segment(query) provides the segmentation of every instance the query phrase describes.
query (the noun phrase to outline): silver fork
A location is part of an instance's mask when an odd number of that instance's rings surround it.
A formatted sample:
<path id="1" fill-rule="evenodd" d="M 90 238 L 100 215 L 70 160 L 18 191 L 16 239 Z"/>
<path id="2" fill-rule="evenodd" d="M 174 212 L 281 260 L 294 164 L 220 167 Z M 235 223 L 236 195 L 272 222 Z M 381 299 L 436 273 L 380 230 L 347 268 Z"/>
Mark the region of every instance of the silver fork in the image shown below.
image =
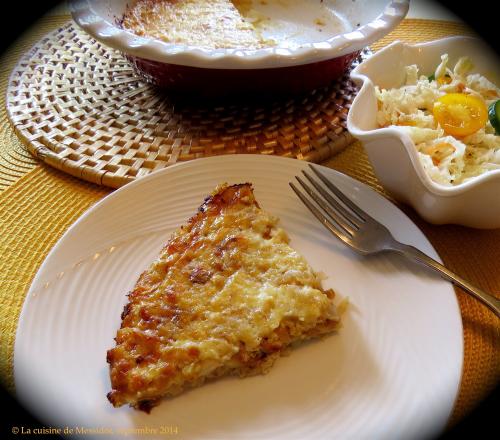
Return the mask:
<path id="1" fill-rule="evenodd" d="M 480 301 L 494 312 L 500 318 L 500 300 L 474 286 L 416 248 L 397 241 L 386 227 L 374 219 L 342 193 L 329 179 L 315 167 L 309 165 L 311 169 L 324 184 L 328 191 L 306 172 L 301 171 L 312 186 L 307 185 L 301 177 L 296 176 L 297 181 L 317 206 L 313 203 L 291 182 L 289 183 L 291 187 L 303 203 L 330 232 L 354 250 L 364 255 L 386 252 L 395 252 L 425 265 L 437 272 L 444 278 L 457 285 Z"/>

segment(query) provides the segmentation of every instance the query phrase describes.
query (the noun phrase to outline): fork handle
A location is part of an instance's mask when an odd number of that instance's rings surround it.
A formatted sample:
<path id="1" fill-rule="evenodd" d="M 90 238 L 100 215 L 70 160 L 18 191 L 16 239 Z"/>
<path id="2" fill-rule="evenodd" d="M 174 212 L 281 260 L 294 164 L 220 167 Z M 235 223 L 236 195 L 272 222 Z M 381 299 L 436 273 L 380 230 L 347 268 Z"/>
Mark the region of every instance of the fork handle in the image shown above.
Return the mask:
<path id="1" fill-rule="evenodd" d="M 485 305 L 495 313 L 497 317 L 500 317 L 500 300 L 492 295 L 476 287 L 427 255 L 415 247 L 397 242 L 393 242 L 389 249 L 402 254 L 406 257 L 412 259 L 429 267 L 439 273 L 444 278 L 450 281 L 461 288 L 465 291 L 473 296 Z"/>

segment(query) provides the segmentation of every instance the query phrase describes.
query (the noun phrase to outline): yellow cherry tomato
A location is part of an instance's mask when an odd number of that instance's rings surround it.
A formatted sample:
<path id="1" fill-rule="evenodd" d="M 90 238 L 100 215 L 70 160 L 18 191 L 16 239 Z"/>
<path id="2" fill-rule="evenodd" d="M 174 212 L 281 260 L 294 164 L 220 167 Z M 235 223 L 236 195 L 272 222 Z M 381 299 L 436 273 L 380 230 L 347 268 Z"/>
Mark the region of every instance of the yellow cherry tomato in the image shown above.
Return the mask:
<path id="1" fill-rule="evenodd" d="M 453 136 L 459 137 L 463 137 L 474 133 L 486 125 L 488 118 L 488 110 L 484 101 L 477 97 L 472 95 L 461 93 L 449 93 L 441 97 L 434 103 L 433 112 L 435 118 L 446 133 Z"/>

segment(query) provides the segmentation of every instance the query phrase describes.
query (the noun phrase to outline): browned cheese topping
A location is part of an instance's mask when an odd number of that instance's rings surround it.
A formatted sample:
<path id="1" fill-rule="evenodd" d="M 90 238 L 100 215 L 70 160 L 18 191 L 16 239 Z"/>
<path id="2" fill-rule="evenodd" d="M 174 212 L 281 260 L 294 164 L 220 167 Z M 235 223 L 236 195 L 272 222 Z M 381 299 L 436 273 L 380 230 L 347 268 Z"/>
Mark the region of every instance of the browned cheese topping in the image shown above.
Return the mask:
<path id="1" fill-rule="evenodd" d="M 127 404 L 147 411 L 163 396 L 177 394 L 185 388 L 198 385 L 207 379 L 227 374 L 250 375 L 267 371 L 276 359 L 292 342 L 322 335 L 336 329 L 339 321 L 331 290 L 323 291 L 319 278 L 303 257 L 290 247 L 286 233 L 277 226 L 278 219 L 262 210 L 256 201 L 250 183 L 230 186 L 222 185 L 207 199 L 192 218 L 174 234 L 157 259 L 140 277 L 132 292 L 122 315 L 122 324 L 116 335 L 116 347 L 108 351 L 112 389 L 107 398 L 116 406 Z"/>
<path id="2" fill-rule="evenodd" d="M 273 45 L 272 41 L 265 40 L 251 23 L 246 21 L 236 6 L 240 7 L 242 11 L 249 9 L 246 1 L 232 2 L 228 0 L 137 0 L 126 12 L 123 18 L 122 26 L 138 35 L 158 39 L 166 42 L 213 49 L 224 48 L 257 49 L 268 46 Z"/>

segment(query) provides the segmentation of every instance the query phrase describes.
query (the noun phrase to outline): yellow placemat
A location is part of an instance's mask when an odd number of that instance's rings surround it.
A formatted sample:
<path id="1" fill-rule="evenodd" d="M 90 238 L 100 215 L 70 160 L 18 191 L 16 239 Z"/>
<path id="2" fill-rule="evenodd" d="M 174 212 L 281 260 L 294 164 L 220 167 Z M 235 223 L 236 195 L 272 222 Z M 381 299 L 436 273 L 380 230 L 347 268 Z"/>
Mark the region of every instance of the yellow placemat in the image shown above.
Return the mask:
<path id="1" fill-rule="evenodd" d="M 8 165 L 15 169 L 9 181 L 2 180 L 2 166 L 0 162 L 0 190 L 5 189 L 0 195 L 0 308 L 0 378 L 9 390 L 14 390 L 12 366 L 15 332 L 20 311 L 31 281 L 49 251 L 69 226 L 87 209 L 111 191 L 82 181 L 47 167 L 30 164 L 20 171 L 17 163 Z M 463 377 L 452 420 L 458 420 L 479 402 L 500 379 L 500 357 L 497 349 L 500 338 L 500 325 L 490 312 L 462 292 L 457 291 L 463 318 L 465 351 Z M 448 266 L 475 284 L 491 292 L 500 292 L 500 272 L 497 265 L 500 260 L 500 231 L 480 231 L 454 226 L 432 226 L 420 220 L 410 208 L 404 209 L 424 232 Z M 376 49 L 397 39 L 413 42 L 430 40 L 449 35 L 472 33 L 465 26 L 454 23 L 419 20 L 405 20 L 397 29 L 372 48 Z M 383 192 L 360 144 L 356 142 L 326 164 L 360 180 Z M 5 89 L 7 76 L 20 54 L 46 32 L 65 22 L 68 17 L 53 17 L 44 19 L 4 56 L 0 73 L 0 95 Z M 0 110 L 0 152 L 17 148 L 24 151 L 5 122 L 5 112 L 3 106 Z"/>
<path id="2" fill-rule="evenodd" d="M 12 129 L 5 110 L 5 102 L 6 92 L 10 74 L 15 65 L 22 55 L 31 48 L 31 46 L 48 32 L 64 24 L 69 18 L 66 16 L 49 16 L 45 17 L 35 26 L 17 40 L 0 58 L 0 192 L 17 181 L 22 176 L 36 166 L 37 162 L 18 138 Z"/>

